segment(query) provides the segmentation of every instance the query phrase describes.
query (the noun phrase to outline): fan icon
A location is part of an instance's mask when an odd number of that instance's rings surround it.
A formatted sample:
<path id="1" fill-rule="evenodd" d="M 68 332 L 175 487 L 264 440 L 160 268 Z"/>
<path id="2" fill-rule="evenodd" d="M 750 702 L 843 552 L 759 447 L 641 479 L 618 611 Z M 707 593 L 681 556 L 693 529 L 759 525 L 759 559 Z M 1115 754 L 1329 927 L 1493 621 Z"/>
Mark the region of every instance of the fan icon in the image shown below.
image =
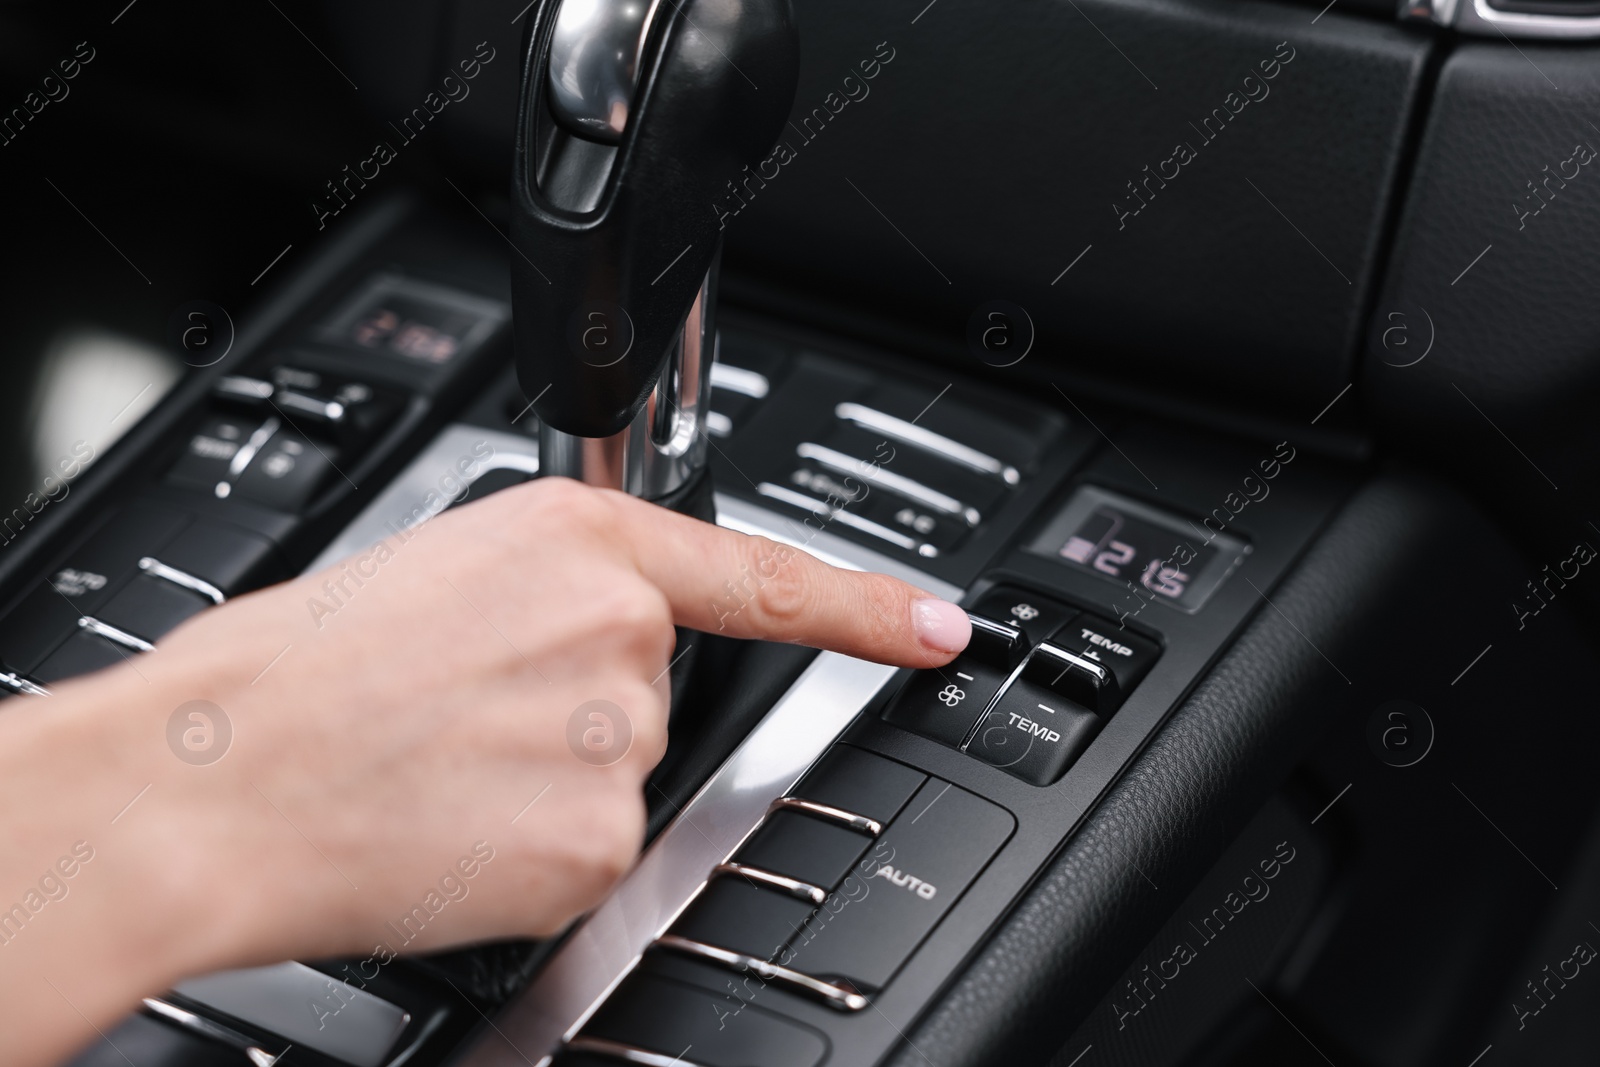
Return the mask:
<path id="1" fill-rule="evenodd" d="M 953 707 L 960 703 L 965 697 L 965 692 L 953 684 L 948 684 L 938 695 L 938 699 L 949 707 Z"/>
<path id="2" fill-rule="evenodd" d="M 1030 621 L 1038 617 L 1040 613 L 1038 609 L 1030 604 L 1026 603 L 1020 603 L 1010 608 L 1010 613 L 1016 618 L 1022 621 Z"/>

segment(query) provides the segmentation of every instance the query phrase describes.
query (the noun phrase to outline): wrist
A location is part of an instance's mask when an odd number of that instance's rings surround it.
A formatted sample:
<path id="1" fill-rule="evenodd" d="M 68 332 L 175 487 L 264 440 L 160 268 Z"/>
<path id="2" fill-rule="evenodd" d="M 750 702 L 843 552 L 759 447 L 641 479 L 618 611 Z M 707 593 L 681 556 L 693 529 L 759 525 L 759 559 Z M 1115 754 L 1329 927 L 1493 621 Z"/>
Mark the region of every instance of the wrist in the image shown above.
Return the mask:
<path id="1" fill-rule="evenodd" d="M 186 976 L 248 953 L 251 944 L 244 910 L 232 906 L 227 894 L 206 890 L 216 885 L 218 856 L 213 848 L 222 812 L 193 809 L 191 791 L 180 772 L 189 770 L 166 745 L 165 722 L 185 685 L 174 686 L 141 663 L 143 678 L 128 667 L 60 687 L 56 695 L 13 713 L 0 736 L 0 814 L 9 838 L 21 844 L 1 860 L 0 907 L 10 907 L 12 895 L 25 904 L 44 902 L 14 945 L 27 941 L 56 960 L 72 959 L 84 980 L 78 991 L 85 999 L 130 1005 Z"/>

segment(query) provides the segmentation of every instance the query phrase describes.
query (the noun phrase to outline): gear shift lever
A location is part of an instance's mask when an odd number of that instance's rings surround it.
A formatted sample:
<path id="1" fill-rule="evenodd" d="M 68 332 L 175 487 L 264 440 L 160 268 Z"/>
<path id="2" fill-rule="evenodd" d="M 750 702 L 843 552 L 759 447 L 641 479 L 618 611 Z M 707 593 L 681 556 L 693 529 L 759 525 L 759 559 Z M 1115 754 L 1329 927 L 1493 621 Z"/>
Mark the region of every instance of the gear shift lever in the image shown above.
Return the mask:
<path id="1" fill-rule="evenodd" d="M 706 462 L 704 423 L 715 344 L 715 290 L 722 235 L 713 200 L 747 166 L 754 166 L 771 150 L 791 106 L 798 73 L 798 41 L 789 0 L 541 0 L 533 17 L 524 70 L 512 189 L 514 322 L 518 375 L 541 420 L 541 471 L 617 489 L 674 506 L 691 496 Z"/>

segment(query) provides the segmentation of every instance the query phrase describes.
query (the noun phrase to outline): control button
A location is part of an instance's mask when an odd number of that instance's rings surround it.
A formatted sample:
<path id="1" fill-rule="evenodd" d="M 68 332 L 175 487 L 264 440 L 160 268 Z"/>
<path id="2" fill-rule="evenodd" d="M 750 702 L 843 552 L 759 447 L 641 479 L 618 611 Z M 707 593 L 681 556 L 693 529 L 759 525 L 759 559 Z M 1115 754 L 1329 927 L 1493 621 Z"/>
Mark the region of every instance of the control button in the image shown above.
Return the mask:
<path id="1" fill-rule="evenodd" d="M 887 714 L 888 721 L 951 746 L 959 746 L 1000 688 L 1006 677 L 1005 671 L 984 664 L 974 655 L 963 653 L 943 668 L 920 670 L 914 673 Z"/>
<path id="2" fill-rule="evenodd" d="M 894 471 L 889 464 L 877 463 L 812 442 L 803 442 L 796 447 L 796 454 L 803 460 L 810 461 L 837 475 L 870 483 L 871 488 L 885 490 L 923 509 L 961 521 L 971 528 L 980 525 L 982 517 L 978 510 L 967 505 L 961 500 L 941 490 Z"/>
<path id="3" fill-rule="evenodd" d="M 1124 697 L 1131 692 L 1159 657 L 1161 650 L 1157 643 L 1113 622 L 1097 616 L 1084 614 L 1058 630 L 1050 639 L 1052 644 L 1089 660 L 1107 665 L 1116 677 L 1120 691 Z"/>
<path id="4" fill-rule="evenodd" d="M 1004 622 L 998 622 L 985 616 L 968 613 L 971 629 L 971 637 L 966 652 L 976 658 L 995 667 L 1008 669 L 1020 661 L 1026 651 L 1027 645 L 1022 632 L 1017 626 Z"/>
<path id="5" fill-rule="evenodd" d="M 272 382 L 241 375 L 223 376 L 213 388 L 213 395 L 220 399 L 255 405 L 264 404 L 274 396 L 275 388 Z"/>
<path id="6" fill-rule="evenodd" d="M 775 983 L 790 990 L 819 1000 L 836 1010 L 851 1012 L 860 1011 L 869 1005 L 867 999 L 851 986 L 828 982 L 756 957 L 731 951 L 668 933 L 657 939 L 651 947 L 756 977 L 767 983 Z"/>
<path id="7" fill-rule="evenodd" d="M 963 508 L 973 508 L 980 516 L 991 514 L 1006 493 L 1006 483 L 995 477 L 985 475 L 938 452 L 931 452 L 907 442 L 894 434 L 841 421 L 817 443 L 835 451 L 876 465 L 879 470 L 908 479 L 960 501 Z M 906 424 L 914 436 L 921 426 Z M 839 409 L 849 409 L 852 405 L 840 404 Z"/>
<path id="8" fill-rule="evenodd" d="M 1021 678 L 1013 682 L 988 714 L 965 751 L 971 755 L 1035 785 L 1048 785 L 1059 779 L 1092 740 L 1101 725 L 1101 719 L 1087 709 L 1059 697 L 1056 693 Z"/>
<path id="9" fill-rule="evenodd" d="M 712 871 L 712 876 L 738 877 L 755 886 L 774 889 L 818 906 L 826 899 L 827 889 L 781 874 L 731 861 L 718 864 Z"/>
<path id="10" fill-rule="evenodd" d="M 916 386 L 908 383 L 886 382 L 873 388 L 865 400 L 866 405 L 879 411 L 913 421 L 916 427 L 958 442 L 965 448 L 998 462 L 1000 477 L 1010 484 L 1016 484 L 1015 468 L 1030 468 L 1043 452 L 1049 441 L 1048 431 L 1037 415 L 1017 411 L 1009 405 L 1003 417 L 951 396 L 941 396 L 937 385 Z"/>
<path id="11" fill-rule="evenodd" d="M 94 613 L 136 572 L 138 559 L 161 551 L 192 519 L 183 511 L 135 503 L 113 514 L 83 546 L 73 551 L 0 622 L 0 665 L 27 676 L 77 628 L 77 617 Z"/>
<path id="12" fill-rule="evenodd" d="M 941 553 L 953 551 L 972 529 L 964 519 L 938 513 L 875 485 L 867 496 L 851 508 L 863 517 L 931 545 Z"/>
<path id="13" fill-rule="evenodd" d="M 213 493 L 217 485 L 229 482 L 237 472 L 230 469 L 262 427 L 260 417 L 225 415 L 214 415 L 205 419 L 187 443 L 183 453 L 168 472 L 167 479 L 171 482 L 208 493 Z M 249 454 L 242 457 L 248 462 Z"/>
<path id="14" fill-rule="evenodd" d="M 733 857 L 733 862 L 786 876 L 808 885 L 830 890 L 839 883 L 872 841 L 870 837 L 847 828 L 793 811 L 774 811 Z"/>
<path id="15" fill-rule="evenodd" d="M 104 1039 L 93 1042 L 70 1061 L 68 1067 L 127 1067 L 130 1061 L 145 1067 L 250 1067 L 273 1063 L 287 1050 L 284 1043 L 253 1042 L 229 1028 L 199 1018 L 192 1013 L 175 1009 L 173 1014 L 152 1010 L 147 1003 L 145 1012 L 129 1014 L 113 1028 L 107 1027 Z"/>
<path id="16" fill-rule="evenodd" d="M 780 485 L 763 481 L 756 486 L 758 494 L 767 499 L 778 501 L 822 519 L 825 524 L 835 524 L 842 529 L 849 529 L 901 549 L 926 557 L 936 557 L 939 553 L 937 547 L 857 514 L 845 506 L 839 506 Z"/>
<path id="17" fill-rule="evenodd" d="M 139 654 L 132 649 L 123 647 L 95 633 L 79 628 L 29 675 L 37 682 L 48 685 L 122 663 Z"/>
<path id="18" fill-rule="evenodd" d="M 283 431 L 273 437 L 244 469 L 237 482 L 236 491 L 241 498 L 277 510 L 296 513 L 305 507 L 335 468 L 335 450 L 329 445 L 318 445 L 291 431 Z"/>
<path id="19" fill-rule="evenodd" d="M 163 998 L 145 997 L 142 1001 L 143 1013 L 159 1018 L 202 1039 L 216 1051 L 215 1045 L 226 1046 L 243 1055 L 250 1064 L 272 1066 L 288 1051 L 287 1042 L 258 1040 L 216 1020 L 211 1019 Z M 242 1067 L 234 1056 L 224 1056 L 215 1061 L 209 1059 L 192 1061 L 188 1058 L 163 1059 L 158 1061 L 166 1067 L 201 1067 L 218 1061 L 225 1067 Z M 73 1061 L 70 1067 L 100 1067 L 100 1061 L 88 1058 L 81 1058 Z"/>
<path id="20" fill-rule="evenodd" d="M 220 605 L 226 601 L 226 595 L 219 588 L 203 579 L 172 567 L 152 557 L 146 556 L 139 560 L 139 569 L 151 577 L 162 580 L 199 594 L 207 599 L 214 605 Z"/>
<path id="21" fill-rule="evenodd" d="M 811 904 L 774 889 L 760 888 L 740 879 L 723 877 L 710 881 L 670 930 L 678 936 L 769 961 L 814 910 Z"/>
<path id="22" fill-rule="evenodd" d="M 661 1055 L 663 1065 L 683 1055 L 681 1062 L 712 1067 L 746 1067 L 755 1063 L 768 1067 L 814 1067 L 824 1059 L 829 1048 L 825 1039 L 813 1030 L 733 997 L 647 973 L 634 973 L 610 996 L 569 1047 L 570 1052 L 606 1050 L 587 1045 L 586 1039 L 649 1051 Z M 620 1063 L 628 1060 L 601 1060 Z"/>
<path id="23" fill-rule="evenodd" d="M 999 586 L 986 593 L 970 608 L 968 612 L 1018 627 L 1026 636 L 1030 644 L 1037 644 L 1054 634 L 1078 614 L 1076 609 L 1031 592 L 1008 586 Z"/>
<path id="24" fill-rule="evenodd" d="M 273 582 L 286 575 L 286 571 L 273 544 L 264 538 L 224 522 L 200 519 L 180 534 L 162 551 L 149 554 L 165 564 L 214 585 L 228 596 Z"/>
<path id="25" fill-rule="evenodd" d="M 158 555 L 191 521 L 191 515 L 179 510 L 143 504 L 134 504 L 116 513 L 79 549 L 71 553 L 49 579 L 53 588 L 75 606 L 80 614 L 91 614 L 114 593 L 119 585 L 135 572 L 140 557 Z"/>
<path id="26" fill-rule="evenodd" d="M 97 613 L 97 618 L 112 626 L 150 641 L 157 640 L 186 620 L 214 605 L 210 599 L 195 591 L 147 573 L 133 579 Z"/>
<path id="27" fill-rule="evenodd" d="M 181 982 L 174 991 L 188 1000 L 223 1013 L 302 1047 L 357 1067 L 378 1067 L 385 1063 L 412 1016 L 395 1005 L 361 989 L 297 962 L 221 972 Z"/>
<path id="28" fill-rule="evenodd" d="M 710 380 L 714 395 L 717 391 L 744 396 L 755 400 L 766 398 L 770 390 L 770 380 L 766 375 L 756 370 L 734 365 L 720 359 L 711 367 Z"/>
<path id="29" fill-rule="evenodd" d="M 64 641 L 77 630 L 77 620 L 82 614 L 72 602 L 57 591 L 46 581 L 36 586 L 0 623 L 0 664 L 11 670 L 29 676 Z"/>
<path id="30" fill-rule="evenodd" d="M 930 779 L 841 885 L 791 942 L 780 961 L 785 966 L 817 978 L 843 980 L 862 990 L 881 989 L 966 889 L 1010 835 L 1015 824 L 1011 815 L 1000 807 L 941 780 Z"/>
<path id="31" fill-rule="evenodd" d="M 48 689 L 16 673 L 0 670 L 0 697 L 8 697 L 14 695 L 47 696 L 52 695 Z"/>
<path id="32" fill-rule="evenodd" d="M 1122 695 L 1116 677 L 1106 665 L 1055 646 L 1052 642 L 1045 642 L 1034 650 L 1023 670 L 1023 677 L 1047 688 L 1053 692 L 1098 713 L 1108 714 L 1121 704 Z"/>
<path id="33" fill-rule="evenodd" d="M 850 745 L 836 744 L 828 751 L 790 794 L 824 805 L 852 812 L 886 825 L 891 821 L 926 779 L 925 775 L 905 765 Z"/>

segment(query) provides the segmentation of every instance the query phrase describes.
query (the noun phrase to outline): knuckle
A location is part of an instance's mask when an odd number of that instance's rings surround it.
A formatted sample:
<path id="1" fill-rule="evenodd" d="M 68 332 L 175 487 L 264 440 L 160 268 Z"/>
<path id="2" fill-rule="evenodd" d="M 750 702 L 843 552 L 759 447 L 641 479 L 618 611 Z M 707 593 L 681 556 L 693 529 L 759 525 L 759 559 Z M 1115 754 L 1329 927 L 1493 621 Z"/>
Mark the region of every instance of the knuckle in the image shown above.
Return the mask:
<path id="1" fill-rule="evenodd" d="M 600 806 L 597 816 L 580 836 L 583 851 L 582 862 L 587 882 L 593 887 L 596 896 L 601 895 L 625 875 L 631 866 L 642 842 L 645 828 L 645 809 L 642 796 L 637 789 L 617 789 Z"/>
<path id="2" fill-rule="evenodd" d="M 608 528 L 610 507 L 601 494 L 577 481 L 560 477 L 544 477 L 534 483 L 537 491 L 528 495 L 526 499 L 540 520 L 571 529 L 589 532 Z"/>
<path id="3" fill-rule="evenodd" d="M 801 567 L 789 565 L 767 566 L 755 572 L 756 591 L 755 602 L 761 623 L 776 640 L 791 640 L 801 631 L 803 622 L 816 600 L 815 586 L 807 579 Z"/>

